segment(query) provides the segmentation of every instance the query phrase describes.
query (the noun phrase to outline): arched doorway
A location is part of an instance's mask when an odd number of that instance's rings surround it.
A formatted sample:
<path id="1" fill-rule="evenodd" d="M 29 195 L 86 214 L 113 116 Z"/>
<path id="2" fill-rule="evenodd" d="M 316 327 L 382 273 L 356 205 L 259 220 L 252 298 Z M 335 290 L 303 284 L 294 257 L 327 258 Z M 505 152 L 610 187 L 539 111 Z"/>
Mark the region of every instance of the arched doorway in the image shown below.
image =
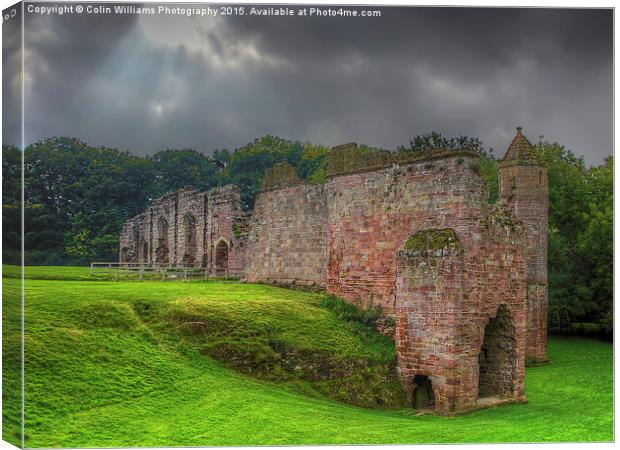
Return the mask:
<path id="1" fill-rule="evenodd" d="M 432 386 L 432 382 L 428 376 L 420 375 L 416 375 L 413 382 L 412 405 L 414 409 L 434 409 L 435 402 L 435 398 Z"/>
<path id="2" fill-rule="evenodd" d="M 140 263 L 144 264 L 148 263 L 148 245 L 146 241 L 142 241 L 142 243 L 140 247 L 139 260 Z"/>
<path id="3" fill-rule="evenodd" d="M 121 250 L 120 255 L 120 263 L 126 263 L 128 262 L 129 248 L 125 247 L 124 246 Z"/>
<path id="4" fill-rule="evenodd" d="M 227 242 L 222 238 L 216 245 L 215 252 L 215 264 L 216 272 L 221 273 L 225 272 L 228 268 L 229 250 L 229 246 Z"/>
<path id="5" fill-rule="evenodd" d="M 133 238 L 133 256 L 129 258 L 135 263 L 139 261 L 141 251 L 140 246 L 140 233 L 139 226 L 135 223 L 132 230 Z"/>
<path id="6" fill-rule="evenodd" d="M 185 247 L 183 259 L 183 263 L 186 265 L 194 265 L 196 262 L 197 247 L 196 230 L 196 220 L 194 216 L 190 214 L 187 214 L 184 219 L 184 231 Z"/>
<path id="7" fill-rule="evenodd" d="M 479 398 L 490 397 L 503 397 L 512 395 L 515 390 L 517 363 L 517 344 L 515 336 L 515 325 L 506 305 L 500 305 L 496 316 L 490 320 L 485 329 L 484 337 L 479 356 Z"/>
<path id="8" fill-rule="evenodd" d="M 168 244 L 169 228 L 167 220 L 164 217 L 160 217 L 157 223 L 158 246 L 155 252 L 156 262 L 159 264 L 167 264 L 169 261 L 169 246 Z"/>

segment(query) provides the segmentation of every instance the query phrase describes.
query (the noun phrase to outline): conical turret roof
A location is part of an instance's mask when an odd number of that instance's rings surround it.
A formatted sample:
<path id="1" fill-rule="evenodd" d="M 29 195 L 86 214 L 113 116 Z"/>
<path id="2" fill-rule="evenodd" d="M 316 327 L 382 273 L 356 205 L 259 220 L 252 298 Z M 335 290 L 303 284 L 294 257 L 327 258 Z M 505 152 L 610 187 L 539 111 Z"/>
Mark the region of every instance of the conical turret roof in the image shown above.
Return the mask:
<path id="1" fill-rule="evenodd" d="M 522 127 L 517 127 L 517 133 L 507 150 L 503 159 L 505 161 L 512 161 L 535 162 L 540 163 L 540 158 L 533 146 L 529 141 L 522 133 Z"/>

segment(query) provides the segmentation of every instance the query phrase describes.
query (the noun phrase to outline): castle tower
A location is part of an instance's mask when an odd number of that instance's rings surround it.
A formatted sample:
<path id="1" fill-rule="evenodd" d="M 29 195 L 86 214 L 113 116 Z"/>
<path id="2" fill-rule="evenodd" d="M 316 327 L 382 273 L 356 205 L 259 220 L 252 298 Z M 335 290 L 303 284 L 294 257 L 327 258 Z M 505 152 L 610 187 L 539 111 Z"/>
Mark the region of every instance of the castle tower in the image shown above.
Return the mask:
<path id="1" fill-rule="evenodd" d="M 547 170 L 540 156 L 522 132 L 522 128 L 518 126 L 516 135 L 499 164 L 499 188 L 500 198 L 512 207 L 515 217 L 523 223 L 526 235 L 525 254 L 527 270 L 527 319 L 526 360 L 533 362 L 547 362 L 546 350 L 548 297 L 547 284 L 547 263 L 548 191 Z"/>

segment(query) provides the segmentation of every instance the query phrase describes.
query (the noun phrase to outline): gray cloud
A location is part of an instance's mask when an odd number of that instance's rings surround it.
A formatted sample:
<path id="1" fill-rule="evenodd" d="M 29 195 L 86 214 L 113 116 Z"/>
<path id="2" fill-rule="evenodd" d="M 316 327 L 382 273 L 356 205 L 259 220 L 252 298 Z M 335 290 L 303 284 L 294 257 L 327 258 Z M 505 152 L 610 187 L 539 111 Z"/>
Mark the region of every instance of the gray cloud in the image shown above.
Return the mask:
<path id="1" fill-rule="evenodd" d="M 26 17 L 26 140 L 30 142 L 49 136 L 67 135 L 79 137 L 95 145 L 107 145 L 145 155 L 167 147 L 192 147 L 208 152 L 224 147 L 232 149 L 266 133 L 331 145 L 353 140 L 391 149 L 417 134 L 435 129 L 447 135 L 465 134 L 478 137 L 501 155 L 519 124 L 533 141 L 540 135 L 568 146 L 594 164 L 612 152 L 612 10 L 444 8 L 382 8 L 381 18 L 237 17 L 201 18 L 121 15 Z M 4 127 L 5 142 L 17 143 L 15 131 Z"/>

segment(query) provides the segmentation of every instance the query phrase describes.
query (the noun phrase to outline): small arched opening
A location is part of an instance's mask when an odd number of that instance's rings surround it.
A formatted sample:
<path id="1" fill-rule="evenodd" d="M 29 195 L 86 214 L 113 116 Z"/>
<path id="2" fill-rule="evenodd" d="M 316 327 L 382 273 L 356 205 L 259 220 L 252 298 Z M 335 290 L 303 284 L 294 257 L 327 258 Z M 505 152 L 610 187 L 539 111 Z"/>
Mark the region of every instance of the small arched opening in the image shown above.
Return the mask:
<path id="1" fill-rule="evenodd" d="M 138 246 L 136 245 L 138 244 L 140 237 L 140 230 L 138 225 L 136 224 L 135 223 L 132 229 L 132 232 L 134 245 Z"/>
<path id="2" fill-rule="evenodd" d="M 146 241 L 142 241 L 142 243 L 140 247 L 139 258 L 139 262 L 144 264 L 148 263 L 148 244 Z"/>
<path id="3" fill-rule="evenodd" d="M 193 215 L 187 214 L 184 219 L 184 232 L 185 246 L 183 259 L 183 263 L 187 265 L 193 265 L 196 263 L 197 247 L 196 219 Z"/>
<path id="4" fill-rule="evenodd" d="M 516 384 L 516 374 L 518 361 L 515 325 L 506 305 L 500 305 L 496 316 L 490 320 L 485 329 L 483 341 L 479 356 L 479 398 L 511 396 L 514 392 Z"/>
<path id="5" fill-rule="evenodd" d="M 424 375 L 416 375 L 413 380 L 412 403 L 413 408 L 418 410 L 425 409 L 434 409 L 435 403 L 435 398 L 432 386 L 432 383 L 429 377 Z"/>
<path id="6" fill-rule="evenodd" d="M 169 247 L 168 243 L 169 237 L 169 228 L 167 220 L 163 217 L 160 217 L 157 223 L 157 227 L 158 245 L 156 251 L 156 262 L 159 264 L 167 264 L 169 260 Z"/>
<path id="7" fill-rule="evenodd" d="M 128 247 L 124 247 L 121 249 L 120 256 L 120 263 L 124 263 L 128 262 L 129 253 L 129 249 Z"/>
<path id="8" fill-rule="evenodd" d="M 215 267 L 218 272 L 224 271 L 228 269 L 229 251 L 229 246 L 227 242 L 222 238 L 216 245 L 215 250 Z"/>

